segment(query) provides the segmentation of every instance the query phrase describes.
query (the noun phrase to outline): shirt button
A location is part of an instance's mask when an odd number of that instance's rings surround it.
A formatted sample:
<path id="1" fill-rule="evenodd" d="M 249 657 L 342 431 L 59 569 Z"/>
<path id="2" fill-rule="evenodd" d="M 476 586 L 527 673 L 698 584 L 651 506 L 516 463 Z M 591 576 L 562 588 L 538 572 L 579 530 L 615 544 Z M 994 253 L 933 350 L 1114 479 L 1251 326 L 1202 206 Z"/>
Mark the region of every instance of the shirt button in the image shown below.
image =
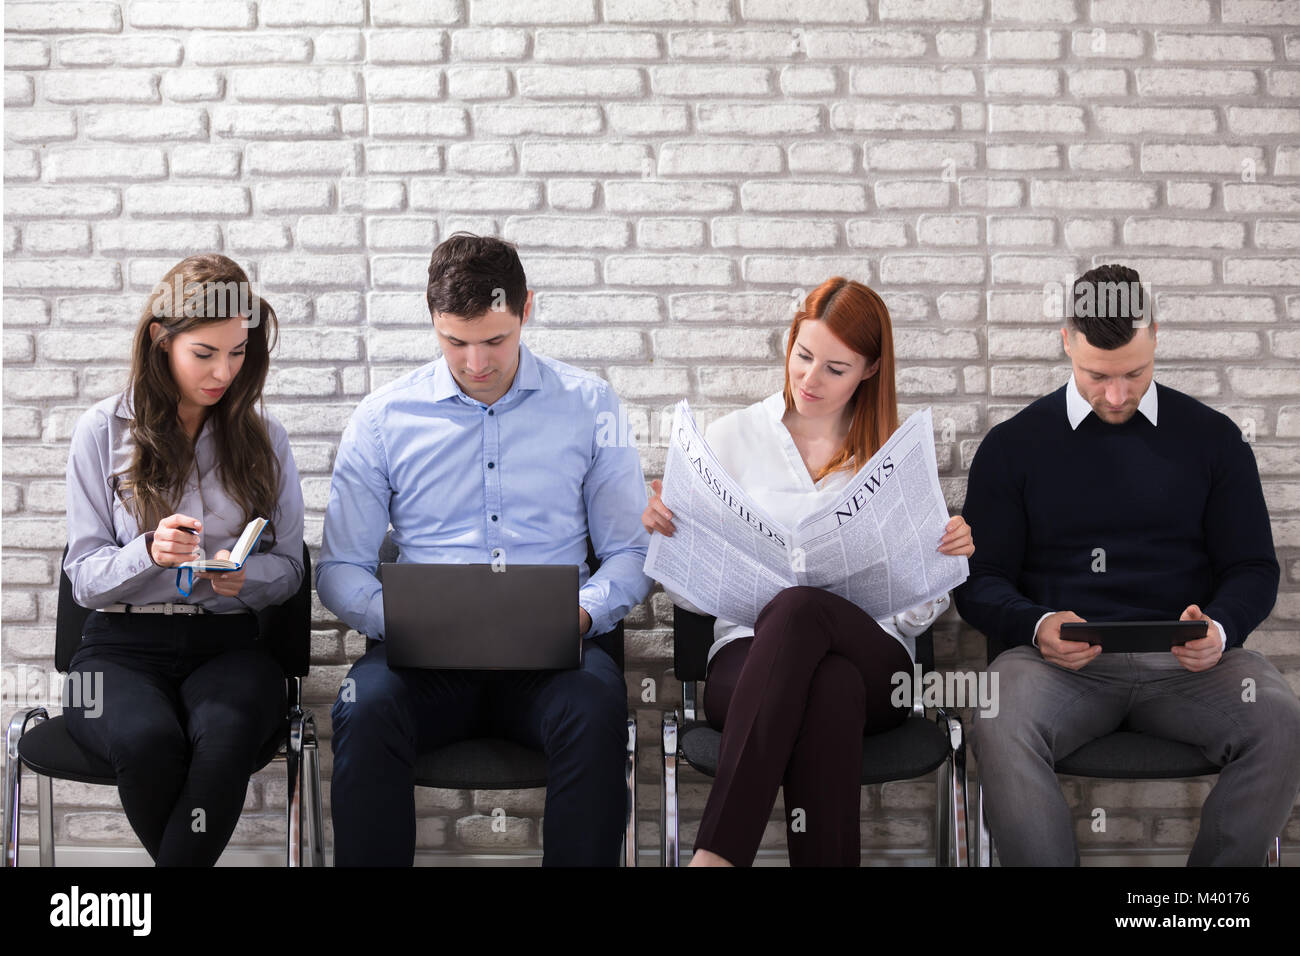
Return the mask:
<path id="1" fill-rule="evenodd" d="M 490 416 L 494 416 L 495 412 L 491 409 L 488 410 L 488 415 Z"/>
<path id="2" fill-rule="evenodd" d="M 494 467 L 494 462 L 489 462 L 487 466 L 489 469 L 493 469 L 495 466 Z"/>
<path id="3" fill-rule="evenodd" d="M 492 521 L 495 522 L 499 519 L 497 515 L 492 515 L 491 518 Z"/>

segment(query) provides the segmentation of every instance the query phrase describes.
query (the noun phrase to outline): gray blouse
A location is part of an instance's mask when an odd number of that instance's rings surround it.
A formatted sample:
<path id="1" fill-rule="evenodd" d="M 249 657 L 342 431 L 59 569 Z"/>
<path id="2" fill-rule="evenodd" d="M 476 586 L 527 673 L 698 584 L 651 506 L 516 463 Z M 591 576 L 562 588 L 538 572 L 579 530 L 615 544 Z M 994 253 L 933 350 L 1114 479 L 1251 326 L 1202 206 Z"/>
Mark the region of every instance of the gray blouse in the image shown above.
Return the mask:
<path id="1" fill-rule="evenodd" d="M 266 516 L 274 522 L 275 541 L 268 528 L 244 565 L 245 583 L 236 598 L 216 595 L 209 580 L 194 579 L 190 597 L 183 597 L 176 587 L 176 569 L 156 567 L 146 550 L 145 533 L 154 528 L 140 529 L 133 514 L 114 491 L 114 478 L 129 466 L 132 454 L 130 398 L 125 393 L 96 403 L 79 420 L 72 436 L 66 483 L 68 550 L 63 566 L 72 583 L 74 600 L 85 608 L 101 608 L 114 603 L 144 604 L 181 602 L 200 605 L 215 613 L 256 610 L 283 602 L 297 592 L 303 576 L 302 558 L 304 513 L 299 477 L 284 427 L 269 414 L 264 417 L 273 448 L 281 464 L 281 484 L 275 514 Z M 240 507 L 228 496 L 217 471 L 215 442 L 210 422 L 205 422 L 195 445 L 195 466 L 175 511 L 202 520 L 200 546 L 207 557 L 234 546 L 246 523 Z"/>

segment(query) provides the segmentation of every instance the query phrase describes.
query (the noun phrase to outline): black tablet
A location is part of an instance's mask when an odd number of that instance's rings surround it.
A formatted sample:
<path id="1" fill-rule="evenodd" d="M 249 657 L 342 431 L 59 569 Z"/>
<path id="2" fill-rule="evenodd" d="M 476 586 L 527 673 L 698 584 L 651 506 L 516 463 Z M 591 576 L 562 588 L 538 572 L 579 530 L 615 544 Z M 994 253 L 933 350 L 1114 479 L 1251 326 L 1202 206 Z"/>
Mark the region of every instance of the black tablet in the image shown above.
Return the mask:
<path id="1" fill-rule="evenodd" d="M 1067 641 L 1085 642 L 1091 645 L 1101 645 L 1103 653 L 1110 652 L 1128 653 L 1169 651 L 1173 647 L 1207 636 L 1207 621 L 1139 621 L 1135 622 L 1068 622 L 1061 625 L 1060 638 Z"/>

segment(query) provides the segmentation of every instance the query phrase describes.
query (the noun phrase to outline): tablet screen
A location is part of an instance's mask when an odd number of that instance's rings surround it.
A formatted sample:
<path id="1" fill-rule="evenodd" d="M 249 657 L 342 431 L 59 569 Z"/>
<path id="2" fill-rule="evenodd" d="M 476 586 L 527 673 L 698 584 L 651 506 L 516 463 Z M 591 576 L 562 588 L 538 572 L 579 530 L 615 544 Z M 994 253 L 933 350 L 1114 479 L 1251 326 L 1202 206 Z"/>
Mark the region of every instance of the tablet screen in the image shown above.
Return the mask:
<path id="1" fill-rule="evenodd" d="M 1207 633 L 1207 621 L 1142 621 L 1138 622 L 1069 622 L 1061 624 L 1061 640 L 1085 642 L 1091 645 L 1101 645 L 1103 652 L 1133 653 L 1169 651 L 1171 647 L 1204 637 Z"/>

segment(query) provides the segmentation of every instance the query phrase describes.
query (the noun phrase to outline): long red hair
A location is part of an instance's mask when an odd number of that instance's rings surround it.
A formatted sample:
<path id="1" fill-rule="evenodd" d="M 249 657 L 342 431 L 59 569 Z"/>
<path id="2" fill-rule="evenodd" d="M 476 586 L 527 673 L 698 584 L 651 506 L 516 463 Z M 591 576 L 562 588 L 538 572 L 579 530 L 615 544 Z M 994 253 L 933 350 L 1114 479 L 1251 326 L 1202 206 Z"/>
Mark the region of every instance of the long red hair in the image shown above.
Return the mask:
<path id="1" fill-rule="evenodd" d="M 844 444 L 814 478 L 818 482 L 827 474 L 851 464 L 860 467 L 887 441 L 899 425 L 895 379 L 894 347 L 888 310 L 880 296 L 864 284 L 837 276 L 826 280 L 808 295 L 801 310 L 796 313 L 788 335 L 784 395 L 786 411 L 795 408 L 789 373 L 790 358 L 802 323 L 809 319 L 823 321 L 830 332 L 848 347 L 865 358 L 868 367 L 879 358 L 877 374 L 861 382 L 850 400 L 853 410 L 852 423 Z"/>

